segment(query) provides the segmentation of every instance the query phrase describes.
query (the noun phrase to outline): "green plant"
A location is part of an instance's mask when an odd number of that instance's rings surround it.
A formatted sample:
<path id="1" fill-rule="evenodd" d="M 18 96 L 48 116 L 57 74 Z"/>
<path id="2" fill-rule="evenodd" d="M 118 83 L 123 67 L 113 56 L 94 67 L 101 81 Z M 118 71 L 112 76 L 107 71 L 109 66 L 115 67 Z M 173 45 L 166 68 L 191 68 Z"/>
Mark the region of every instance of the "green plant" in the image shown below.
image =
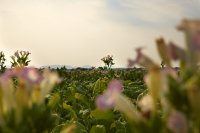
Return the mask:
<path id="1" fill-rule="evenodd" d="M 96 101 L 96 104 L 99 109 L 104 110 L 114 108 L 126 115 L 127 122 L 129 123 L 129 128 L 131 132 L 140 133 L 172 133 L 200 133 L 200 113 L 199 115 L 200 107 L 200 73 L 198 64 L 200 60 L 200 20 L 189 20 L 185 19 L 177 28 L 185 33 L 186 41 L 186 49 L 180 48 L 172 43 L 166 44 L 162 38 L 157 40 L 158 51 L 160 55 L 161 59 L 165 61 L 167 67 L 163 69 L 160 69 L 159 65 L 154 63 L 152 60 L 141 52 L 141 49 L 137 49 L 137 58 L 134 60 L 129 60 L 130 66 L 134 65 L 136 63 L 140 65 L 148 68 L 148 72 L 144 79 L 149 91 L 139 96 L 135 105 L 129 98 L 122 94 L 123 90 L 123 86 L 121 81 L 115 80 L 110 82 L 106 92 L 98 97 Z M 171 67 L 171 63 L 175 60 L 180 60 L 180 74 L 178 75 L 176 70 Z"/>
<path id="2" fill-rule="evenodd" d="M 59 119 L 59 123 L 52 132 L 55 133 L 61 132 L 61 130 L 65 131 L 78 132 L 87 132 L 102 131 L 107 130 L 105 131 L 110 133 L 121 132 L 127 132 L 128 128 L 127 127 L 127 123 L 123 116 L 118 111 L 110 110 L 103 112 L 95 108 L 95 98 L 106 90 L 107 83 L 114 78 L 121 79 L 123 80 L 124 91 L 123 92 L 124 94 L 134 101 L 136 101 L 137 97 L 146 90 L 146 86 L 143 81 L 143 77 L 147 71 L 141 68 L 133 69 L 113 70 L 111 71 L 106 69 L 102 70 L 97 69 L 91 70 L 65 70 L 60 67 L 57 71 L 63 80 L 53 89 L 52 95 L 59 94 L 60 98 L 59 104 L 57 104 L 53 110 L 52 109 L 53 113 L 57 115 Z"/>
<path id="3" fill-rule="evenodd" d="M 56 123 L 56 117 L 52 115 L 51 109 L 53 106 L 53 100 L 56 98 L 51 98 L 47 105 L 45 102 L 46 96 L 50 91 L 54 85 L 59 80 L 57 74 L 46 70 L 42 73 L 40 73 L 34 68 L 22 67 L 18 68 L 7 69 L 0 77 L 0 132 L 7 133 L 17 133 L 15 132 L 24 133 L 43 133 L 50 132 Z"/>
<path id="4" fill-rule="evenodd" d="M 113 57 L 114 56 L 108 55 L 107 56 L 101 59 L 104 63 L 105 65 L 105 67 L 108 67 L 106 68 L 111 69 L 112 65 L 116 64 L 112 61 L 114 60 Z"/>
<path id="5" fill-rule="evenodd" d="M 5 62 L 6 61 L 4 53 L 1 51 L 0 54 L 0 74 L 2 74 L 5 70 L 6 69 Z"/>
<path id="6" fill-rule="evenodd" d="M 13 56 L 11 56 L 12 61 L 11 62 L 11 67 L 21 67 L 28 66 L 28 65 L 30 61 L 28 58 L 30 54 L 28 51 L 16 51 Z"/>

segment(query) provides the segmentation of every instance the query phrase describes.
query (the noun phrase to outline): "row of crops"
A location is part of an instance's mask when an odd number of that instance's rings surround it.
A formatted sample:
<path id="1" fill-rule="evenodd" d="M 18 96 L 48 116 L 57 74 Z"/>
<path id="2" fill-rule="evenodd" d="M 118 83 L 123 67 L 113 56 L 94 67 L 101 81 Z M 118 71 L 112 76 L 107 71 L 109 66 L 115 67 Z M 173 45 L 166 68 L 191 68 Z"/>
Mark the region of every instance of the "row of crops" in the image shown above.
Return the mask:
<path id="1" fill-rule="evenodd" d="M 53 110 L 59 119 L 59 126 L 54 128 L 53 132 L 57 132 L 64 127 L 75 124 L 77 132 L 85 132 L 83 133 L 92 132 L 107 132 L 111 133 L 120 132 L 129 132 L 128 125 L 125 119 L 125 117 L 116 110 L 111 110 L 103 111 L 96 109 L 95 102 L 97 96 L 101 94 L 106 90 L 108 82 L 114 79 L 118 79 L 122 80 L 124 89 L 123 93 L 130 98 L 133 103 L 136 103 L 138 96 L 146 91 L 146 86 L 143 81 L 144 74 L 146 73 L 146 70 L 141 68 L 136 69 L 122 70 L 81 70 L 71 70 L 73 71 L 62 69 L 56 69 L 62 78 L 62 82 L 57 85 L 53 91 L 52 95 L 57 95 L 58 100 Z"/>

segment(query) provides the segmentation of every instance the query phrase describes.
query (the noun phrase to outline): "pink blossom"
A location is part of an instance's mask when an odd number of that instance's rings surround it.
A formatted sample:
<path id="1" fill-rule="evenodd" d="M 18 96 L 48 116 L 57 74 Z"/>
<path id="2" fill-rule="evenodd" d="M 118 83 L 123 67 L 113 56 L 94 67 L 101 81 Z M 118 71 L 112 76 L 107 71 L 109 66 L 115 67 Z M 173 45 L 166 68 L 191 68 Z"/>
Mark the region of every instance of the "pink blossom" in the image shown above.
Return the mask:
<path id="1" fill-rule="evenodd" d="M 17 74 L 16 73 L 13 69 L 7 69 L 0 77 L 1 82 L 2 81 L 5 81 L 12 77 L 13 77 Z"/>
<path id="2" fill-rule="evenodd" d="M 98 96 L 96 100 L 96 104 L 97 108 L 102 109 L 100 110 L 104 110 L 114 107 L 116 101 L 118 97 L 123 90 L 122 84 L 121 81 L 116 80 L 112 80 L 108 85 L 107 90 L 105 93 L 105 94 Z"/>
<path id="3" fill-rule="evenodd" d="M 186 60 L 186 54 L 185 50 L 184 50 L 181 48 L 175 45 L 174 43 L 170 42 L 168 46 L 168 51 L 169 55 L 172 60 L 176 60 L 181 59 L 182 60 Z"/>
<path id="4" fill-rule="evenodd" d="M 185 32 L 187 39 L 188 43 L 187 41 L 188 45 L 187 43 L 189 49 L 191 50 L 198 51 L 200 50 L 200 20 L 192 20 L 184 19 L 181 24 L 177 27 L 178 29 Z"/>
<path id="5" fill-rule="evenodd" d="M 29 68 L 26 67 L 22 69 L 19 74 L 19 77 L 28 81 L 29 83 L 34 84 L 39 84 L 43 79 L 43 78 L 42 74 L 39 73 L 36 68 L 31 67 Z"/>
<path id="6" fill-rule="evenodd" d="M 187 120 L 184 114 L 178 111 L 173 110 L 170 114 L 167 124 L 168 128 L 174 133 L 187 133 L 188 131 L 188 125 Z"/>
<path id="7" fill-rule="evenodd" d="M 128 67 L 130 67 L 136 64 L 140 65 L 144 67 L 148 67 L 154 65 L 155 63 L 148 57 L 142 53 L 142 49 L 144 48 L 137 48 L 136 51 L 136 55 L 137 53 L 135 60 L 133 60 L 129 59 L 128 62 Z"/>

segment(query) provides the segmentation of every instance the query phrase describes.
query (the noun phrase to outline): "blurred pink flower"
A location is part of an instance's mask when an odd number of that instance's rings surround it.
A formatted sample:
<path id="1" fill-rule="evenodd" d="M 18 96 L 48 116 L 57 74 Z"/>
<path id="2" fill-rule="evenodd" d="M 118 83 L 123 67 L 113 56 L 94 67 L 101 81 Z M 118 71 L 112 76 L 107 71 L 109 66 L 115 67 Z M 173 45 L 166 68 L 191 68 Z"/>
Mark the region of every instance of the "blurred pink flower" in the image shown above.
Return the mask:
<path id="1" fill-rule="evenodd" d="M 31 67 L 27 68 L 29 67 L 25 67 L 23 68 L 15 68 L 7 69 L 4 74 L 1 75 L 0 78 L 1 81 L 5 81 L 13 77 L 14 77 L 28 81 L 31 84 L 39 84 L 43 79 L 43 78 L 42 74 L 39 73 L 36 68 Z"/>
<path id="2" fill-rule="evenodd" d="M 185 32 L 186 36 L 189 50 L 199 51 L 200 49 L 200 20 L 192 20 L 184 19 L 181 24 L 177 27 L 178 29 Z"/>
<path id="3" fill-rule="evenodd" d="M 136 51 L 136 55 L 137 53 L 135 60 L 129 59 L 128 60 L 128 67 L 131 67 L 136 64 L 140 65 L 144 67 L 148 67 L 154 65 L 155 63 L 148 57 L 141 52 L 143 48 L 137 48 Z"/>
<path id="4" fill-rule="evenodd" d="M 170 42 L 168 46 L 168 52 L 171 59 L 176 60 L 181 59 L 182 60 L 186 60 L 186 52 L 181 48 L 175 45 L 174 43 Z"/>
<path id="5" fill-rule="evenodd" d="M 184 114 L 178 111 L 173 110 L 170 114 L 168 119 L 167 124 L 168 128 L 174 133 L 187 133 L 188 131 L 188 125 L 187 120 Z"/>
<path id="6" fill-rule="evenodd" d="M 193 46 L 192 44 L 193 48 L 194 49 L 199 51 L 200 49 L 200 31 L 197 31 L 196 34 L 194 34 L 192 38 Z"/>
<path id="7" fill-rule="evenodd" d="M 14 69 L 7 69 L 0 77 L 0 81 L 4 82 L 5 81 L 14 76 L 15 76 L 15 71 L 12 70 Z"/>
<path id="8" fill-rule="evenodd" d="M 146 95 L 143 97 L 142 98 L 138 103 L 139 108 L 140 106 L 142 116 L 146 118 L 149 118 L 153 110 L 153 101 L 151 96 L 147 94 L 148 95 Z"/>
<path id="9" fill-rule="evenodd" d="M 31 67 L 27 68 L 29 67 L 26 67 L 22 69 L 19 74 L 19 77 L 28 81 L 29 83 L 34 84 L 39 84 L 43 79 L 42 73 L 41 75 L 36 68 Z"/>
<path id="10" fill-rule="evenodd" d="M 98 109 L 104 110 L 114 107 L 116 101 L 118 97 L 123 90 L 123 89 L 121 81 L 116 80 L 112 80 L 108 85 L 107 90 L 103 95 L 98 96 L 96 100 L 96 104 L 97 108 L 100 108 Z"/>

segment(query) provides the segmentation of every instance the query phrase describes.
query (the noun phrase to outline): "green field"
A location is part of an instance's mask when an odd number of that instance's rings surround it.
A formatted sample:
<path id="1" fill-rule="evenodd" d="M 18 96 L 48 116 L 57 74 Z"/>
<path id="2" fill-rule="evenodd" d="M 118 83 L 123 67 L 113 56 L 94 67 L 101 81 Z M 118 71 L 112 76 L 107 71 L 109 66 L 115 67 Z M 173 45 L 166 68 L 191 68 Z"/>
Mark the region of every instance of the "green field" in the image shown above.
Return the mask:
<path id="1" fill-rule="evenodd" d="M 123 115 L 121 115 L 118 111 L 114 110 L 110 110 L 105 112 L 102 112 L 96 109 L 95 104 L 95 100 L 97 96 L 103 93 L 106 89 L 107 83 L 113 79 L 118 79 L 122 80 L 124 89 L 123 93 L 130 98 L 133 103 L 137 103 L 137 98 L 145 92 L 146 86 L 143 81 L 144 74 L 146 74 L 147 70 L 140 68 L 132 68 L 134 69 L 114 70 L 100 70 L 96 69 L 90 70 L 72 70 L 58 69 L 56 70 L 62 78 L 62 80 L 53 90 L 52 95 L 58 94 L 59 98 L 59 102 L 55 106 L 53 111 L 57 116 L 59 120 L 59 126 L 54 128 L 53 132 L 59 132 L 62 127 L 75 123 L 78 127 L 77 132 L 84 132 L 84 133 L 92 131 L 91 129 L 98 125 L 102 126 L 102 131 L 104 128 L 107 132 L 112 133 L 119 132 L 123 133 L 129 132 L 128 125 Z"/>

